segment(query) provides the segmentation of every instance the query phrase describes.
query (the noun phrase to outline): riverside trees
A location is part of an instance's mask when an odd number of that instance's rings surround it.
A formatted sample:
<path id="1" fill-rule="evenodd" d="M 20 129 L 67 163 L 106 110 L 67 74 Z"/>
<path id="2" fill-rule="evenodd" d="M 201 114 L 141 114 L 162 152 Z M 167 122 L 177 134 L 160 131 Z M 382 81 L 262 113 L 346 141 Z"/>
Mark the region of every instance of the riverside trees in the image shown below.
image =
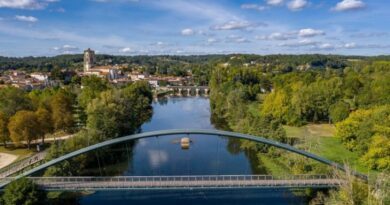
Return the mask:
<path id="1" fill-rule="evenodd" d="M 26 141 L 29 148 L 30 148 L 31 141 L 41 138 L 43 143 L 45 135 L 57 131 L 63 130 L 70 131 L 73 127 L 73 113 L 72 109 L 75 101 L 70 92 L 65 89 L 52 88 L 48 88 L 42 91 L 35 91 L 28 93 L 20 89 L 11 87 L 0 88 L 0 138 L 5 146 L 7 141 L 11 140 L 15 144 L 20 145 L 22 141 Z"/>
<path id="2" fill-rule="evenodd" d="M 81 130 L 72 137 L 59 146 L 54 144 L 50 149 L 47 158 L 48 160 L 56 158 L 65 154 L 93 144 L 125 135 L 134 133 L 139 127 L 143 123 L 151 117 L 152 111 L 151 105 L 152 99 L 152 93 L 150 87 L 147 82 L 136 82 L 122 88 L 109 87 L 104 91 L 97 93 L 95 98 L 88 102 L 86 111 L 87 117 L 87 123 L 85 128 Z M 66 162 L 51 167 L 46 171 L 45 175 L 65 175 L 80 174 L 87 167 L 94 167 L 96 164 L 96 153 L 87 153 L 87 154 L 76 157 Z M 118 156 L 112 157 L 113 153 L 107 152 L 103 157 L 110 157 L 118 161 Z M 98 152 L 106 152 L 103 149 Z M 114 164 L 114 160 L 108 160 Z"/>
<path id="3" fill-rule="evenodd" d="M 390 61 L 379 61 L 369 62 L 363 61 L 356 63 L 352 63 L 344 69 L 324 69 L 301 71 L 294 71 L 286 73 L 270 72 L 260 68 L 249 68 L 245 66 L 215 67 L 212 73 L 210 84 L 212 92 L 210 97 L 213 114 L 225 120 L 232 130 L 256 134 L 282 141 L 286 139 L 281 132 L 277 132 L 281 125 L 299 126 L 309 123 L 336 123 L 337 135 L 348 149 L 359 153 L 363 162 L 370 168 L 380 170 L 388 170 L 390 163 L 389 145 L 390 127 L 389 121 L 390 103 Z M 273 130 L 272 134 L 265 134 L 258 131 L 263 130 Z M 382 142 L 382 148 L 378 146 Z M 263 123 L 268 121 L 268 125 Z"/>

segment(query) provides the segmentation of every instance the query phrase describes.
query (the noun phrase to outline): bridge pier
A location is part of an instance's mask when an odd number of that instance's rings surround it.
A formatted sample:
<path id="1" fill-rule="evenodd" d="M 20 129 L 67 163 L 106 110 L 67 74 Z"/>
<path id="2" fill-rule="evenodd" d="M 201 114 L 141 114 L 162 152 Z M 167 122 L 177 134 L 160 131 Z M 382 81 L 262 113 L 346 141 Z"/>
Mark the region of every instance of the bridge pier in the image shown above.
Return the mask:
<path id="1" fill-rule="evenodd" d="M 190 96 L 191 95 L 190 91 L 191 93 L 191 89 L 189 87 L 187 90 L 187 96 Z"/>
<path id="2" fill-rule="evenodd" d="M 180 88 L 178 88 L 178 95 L 181 96 L 182 96 L 182 89 Z"/>
<path id="3" fill-rule="evenodd" d="M 205 95 L 208 95 L 209 93 L 209 89 L 207 88 L 205 88 Z"/>
<path id="4" fill-rule="evenodd" d="M 196 90 L 196 96 L 199 96 L 199 88 L 196 88 L 195 92 Z"/>

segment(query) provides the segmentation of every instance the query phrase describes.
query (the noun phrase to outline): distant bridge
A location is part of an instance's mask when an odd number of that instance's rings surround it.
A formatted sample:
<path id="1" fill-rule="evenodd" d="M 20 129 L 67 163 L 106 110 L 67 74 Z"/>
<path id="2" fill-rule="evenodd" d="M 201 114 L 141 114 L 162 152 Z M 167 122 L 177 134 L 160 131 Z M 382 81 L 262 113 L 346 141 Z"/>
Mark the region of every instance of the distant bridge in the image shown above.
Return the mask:
<path id="1" fill-rule="evenodd" d="M 270 175 L 207 175 L 203 176 L 130 176 L 108 177 L 28 177 L 42 189 L 49 191 L 80 191 L 89 190 L 93 191 L 104 190 L 136 190 L 175 189 L 218 189 L 241 188 L 306 188 L 310 187 L 315 188 L 328 188 L 340 186 L 344 181 L 339 179 L 330 177 L 325 175 L 294 175 L 281 178 L 277 178 Z M 13 181 L 12 177 L 7 180 Z"/>
<path id="2" fill-rule="evenodd" d="M 184 94 L 188 96 L 192 95 L 196 95 L 197 96 L 202 94 L 207 95 L 210 93 L 210 90 L 208 86 L 166 86 L 162 87 L 158 87 L 155 89 L 160 90 L 171 91 L 178 94 L 178 95 L 182 95 Z"/>
<path id="3" fill-rule="evenodd" d="M 249 140 L 272 146 L 307 157 L 336 168 L 343 171 L 346 171 L 344 166 L 337 163 L 316 155 L 296 148 L 292 146 L 271 140 L 260 137 L 250 135 L 231 132 L 215 130 L 196 130 L 179 129 L 175 130 L 167 130 L 148 132 L 136 134 L 109 140 L 87 147 L 81 149 L 67 154 L 38 166 L 21 174 L 15 178 L 11 178 L 11 180 L 17 179 L 22 177 L 26 177 L 69 159 L 70 159 L 79 155 L 105 147 L 125 142 L 144 138 L 155 137 L 160 137 L 172 135 L 206 135 L 223 136 Z M 367 180 L 367 176 L 363 174 L 359 173 L 355 171 L 351 171 L 351 175 L 352 174 L 362 179 Z M 3 178 L 2 183 L 0 178 L 0 189 L 2 188 L 10 182 L 10 180 Z"/>

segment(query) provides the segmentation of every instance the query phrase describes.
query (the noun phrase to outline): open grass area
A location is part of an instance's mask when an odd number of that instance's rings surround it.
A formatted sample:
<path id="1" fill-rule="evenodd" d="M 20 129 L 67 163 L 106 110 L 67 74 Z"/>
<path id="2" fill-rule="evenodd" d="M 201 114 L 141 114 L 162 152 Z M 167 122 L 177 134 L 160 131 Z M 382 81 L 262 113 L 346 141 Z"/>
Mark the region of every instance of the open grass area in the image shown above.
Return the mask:
<path id="1" fill-rule="evenodd" d="M 319 139 L 317 148 L 312 150 L 314 153 L 331 160 L 337 162 L 341 164 L 347 164 L 353 168 L 354 169 L 360 172 L 367 173 L 368 169 L 359 161 L 359 157 L 357 153 L 347 150 L 342 144 L 338 138 L 334 137 L 323 137 Z"/>
<path id="2" fill-rule="evenodd" d="M 345 148 L 341 142 L 337 137 L 334 137 L 335 133 L 335 129 L 334 125 L 330 124 L 310 124 L 301 127 L 285 126 L 284 128 L 288 137 L 292 137 L 302 139 L 302 143 L 308 145 L 310 142 L 311 148 L 312 146 L 311 152 L 318 155 L 341 164 L 347 164 L 355 170 L 360 172 L 367 173 L 368 169 L 359 161 L 359 157 L 357 153 L 352 152 Z"/>
<path id="3" fill-rule="evenodd" d="M 10 147 L 5 148 L 4 146 L 0 146 L 0 153 L 5 153 L 14 155 L 18 156 L 17 160 L 20 160 L 25 158 L 33 154 L 34 152 L 25 148 L 16 148 Z"/>
<path id="4" fill-rule="evenodd" d="M 334 125 L 330 124 L 310 124 L 303 126 L 299 127 L 291 126 L 283 126 L 285 130 L 288 137 L 300 138 L 309 137 L 315 137 L 313 138 L 322 137 L 331 137 L 335 135 L 335 129 Z"/>

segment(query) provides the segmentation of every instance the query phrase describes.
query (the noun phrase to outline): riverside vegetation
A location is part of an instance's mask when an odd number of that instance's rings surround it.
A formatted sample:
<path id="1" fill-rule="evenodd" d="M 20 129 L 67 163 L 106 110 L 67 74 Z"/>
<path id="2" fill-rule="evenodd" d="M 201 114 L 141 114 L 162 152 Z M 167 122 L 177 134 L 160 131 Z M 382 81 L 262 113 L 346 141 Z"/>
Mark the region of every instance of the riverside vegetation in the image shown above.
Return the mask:
<path id="1" fill-rule="evenodd" d="M 247 55 L 220 55 L 179 57 L 171 56 L 158 56 L 118 57 L 97 55 L 99 62 L 104 63 L 108 58 L 117 63 L 129 63 L 129 69 L 136 68 L 153 74 L 170 75 L 191 75 L 198 85 L 209 84 L 211 90 L 210 101 L 214 121 L 222 122 L 220 129 L 224 129 L 261 136 L 299 147 L 341 163 L 347 163 L 359 171 L 370 174 L 370 183 L 376 183 L 374 187 L 349 178 L 349 186 L 342 187 L 336 191 L 312 193 L 313 198 L 312 203 L 339 204 L 379 204 L 389 202 L 389 189 L 387 181 L 390 164 L 390 60 L 388 56 L 369 57 L 349 56 L 303 55 L 273 55 L 269 56 Z M 103 80 L 93 77 L 79 79 L 75 77 L 65 88 L 49 88 L 42 91 L 34 91 L 27 93 L 19 89 L 8 87 L 0 89 L 0 138 L 2 142 L 11 140 L 16 144 L 26 141 L 29 145 L 32 140 L 39 138 L 43 141 L 45 134 L 62 130 L 78 133 L 60 146 L 53 144 L 49 150 L 48 160 L 78 149 L 110 138 L 132 133 L 151 116 L 151 92 L 147 83 L 140 82 L 119 88 L 109 85 Z M 260 163 L 273 175 L 312 173 L 322 173 L 332 171 L 328 167 L 283 151 L 254 143 L 242 141 L 240 147 L 254 151 Z M 69 72 L 80 67 L 81 59 L 77 54 L 52 58 L 30 58 L 20 59 L 0 58 L 2 69 L 16 68 L 26 70 L 37 69 L 35 65 L 46 65 L 38 68 L 52 72 L 52 76 L 64 81 L 59 66 Z M 336 133 L 334 137 L 322 137 L 288 136 L 285 129 L 320 123 L 335 124 Z M 44 175 L 60 174 L 64 175 L 83 174 L 82 170 L 94 163 L 92 156 L 84 155 L 48 169 Z M 340 153 L 344 156 L 337 156 L 333 153 Z M 83 85 L 83 89 L 79 89 L 79 84 Z"/>

